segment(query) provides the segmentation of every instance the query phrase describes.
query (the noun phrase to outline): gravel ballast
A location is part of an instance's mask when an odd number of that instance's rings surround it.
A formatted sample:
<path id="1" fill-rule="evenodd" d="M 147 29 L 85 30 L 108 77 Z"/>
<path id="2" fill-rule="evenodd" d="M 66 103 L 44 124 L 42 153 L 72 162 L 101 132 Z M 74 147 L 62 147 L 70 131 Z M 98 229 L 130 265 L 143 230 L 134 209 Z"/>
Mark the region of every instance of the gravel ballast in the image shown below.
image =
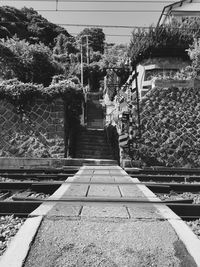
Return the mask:
<path id="1" fill-rule="evenodd" d="M 189 192 L 179 193 L 173 192 L 168 193 L 170 194 L 160 194 L 162 193 L 156 194 L 162 201 L 167 200 L 174 200 L 187 199 L 191 199 L 193 200 L 193 204 L 200 204 L 200 192 L 195 193 Z M 200 240 L 200 219 L 198 219 L 196 220 L 186 221 L 187 224 Z"/>
<path id="2" fill-rule="evenodd" d="M 9 216 L 1 216 L 0 219 L 0 256 L 2 256 L 6 249 L 8 245 L 11 240 L 16 234 L 24 222 L 25 220 L 25 218 L 14 217 L 13 215 Z"/>

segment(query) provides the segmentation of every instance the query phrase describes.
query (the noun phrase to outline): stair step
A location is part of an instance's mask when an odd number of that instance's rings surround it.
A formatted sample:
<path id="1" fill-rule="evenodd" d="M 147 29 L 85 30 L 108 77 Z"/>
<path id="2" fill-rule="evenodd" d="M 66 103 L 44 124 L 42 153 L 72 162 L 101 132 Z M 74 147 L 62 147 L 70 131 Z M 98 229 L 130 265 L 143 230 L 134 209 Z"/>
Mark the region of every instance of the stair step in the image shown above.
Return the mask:
<path id="1" fill-rule="evenodd" d="M 76 141 L 77 145 L 83 145 L 87 146 L 85 145 L 92 146 L 97 146 L 108 147 L 109 145 L 105 140 L 91 139 L 80 139 Z"/>
<path id="2" fill-rule="evenodd" d="M 92 141 L 86 141 L 84 142 L 83 140 L 79 140 L 81 141 L 77 142 L 77 146 L 79 149 L 83 147 L 94 148 L 92 147 L 109 148 L 109 145 L 104 142 L 102 143 L 99 142 L 99 143 L 95 141 L 91 142 Z"/>
<path id="3" fill-rule="evenodd" d="M 79 133 L 78 137 L 83 138 L 81 137 L 94 138 L 103 138 L 106 136 L 103 131 L 102 134 L 88 133 Z"/>
<path id="4" fill-rule="evenodd" d="M 108 159 L 113 160 L 113 157 L 111 156 L 104 156 L 100 157 L 95 155 L 87 155 L 83 154 L 85 155 L 81 154 L 77 154 L 76 157 L 77 158 L 93 159 Z"/>
<path id="5" fill-rule="evenodd" d="M 82 139 L 87 140 L 101 140 L 105 141 L 105 138 L 107 138 L 103 136 L 99 136 L 97 135 L 98 136 L 92 135 L 83 135 L 79 134 L 77 139 L 80 140 Z"/>
<path id="6" fill-rule="evenodd" d="M 91 154 L 100 155 L 111 155 L 110 151 L 109 150 L 107 151 L 94 150 L 90 150 L 86 149 L 88 150 L 84 149 L 83 150 L 81 149 L 76 153 L 85 154 L 89 154 L 93 155 Z"/>

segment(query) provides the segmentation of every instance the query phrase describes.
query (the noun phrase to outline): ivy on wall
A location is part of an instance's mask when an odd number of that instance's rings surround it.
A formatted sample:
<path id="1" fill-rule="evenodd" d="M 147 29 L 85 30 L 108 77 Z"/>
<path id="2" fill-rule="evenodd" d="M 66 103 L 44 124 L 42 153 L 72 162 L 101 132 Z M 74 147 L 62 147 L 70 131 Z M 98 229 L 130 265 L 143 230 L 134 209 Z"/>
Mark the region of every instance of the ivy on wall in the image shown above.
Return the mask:
<path id="1" fill-rule="evenodd" d="M 44 99 L 45 102 L 52 103 L 58 98 L 63 100 L 64 104 L 63 108 L 64 112 L 64 139 L 65 149 L 64 156 L 69 157 L 73 156 L 74 152 L 74 144 L 77 131 L 77 128 L 79 124 L 79 116 L 82 112 L 82 103 L 84 100 L 83 93 L 79 83 L 77 79 L 59 80 L 60 77 L 56 77 L 59 79 L 53 79 L 52 83 L 49 87 L 45 87 L 41 85 L 30 83 L 24 83 L 15 79 L 3 81 L 0 84 L 0 99 L 5 100 L 12 104 L 21 115 L 23 120 L 23 115 L 26 115 L 26 109 L 33 103 L 34 99 Z"/>
<path id="2" fill-rule="evenodd" d="M 10 80 L 2 81 L 0 84 L 0 100 L 4 99 L 6 100 L 15 106 L 18 112 L 23 113 L 25 110 L 27 105 L 31 103 L 34 99 L 38 98 L 42 98 L 51 103 L 55 98 L 61 98 L 65 101 L 66 105 L 69 105 L 73 111 L 74 114 L 79 115 L 81 112 L 80 108 L 83 97 L 83 94 L 80 85 L 72 80 L 65 80 L 52 84 L 48 87 L 43 87 L 45 86 L 31 83 L 24 83 L 16 79 L 12 79 Z"/>

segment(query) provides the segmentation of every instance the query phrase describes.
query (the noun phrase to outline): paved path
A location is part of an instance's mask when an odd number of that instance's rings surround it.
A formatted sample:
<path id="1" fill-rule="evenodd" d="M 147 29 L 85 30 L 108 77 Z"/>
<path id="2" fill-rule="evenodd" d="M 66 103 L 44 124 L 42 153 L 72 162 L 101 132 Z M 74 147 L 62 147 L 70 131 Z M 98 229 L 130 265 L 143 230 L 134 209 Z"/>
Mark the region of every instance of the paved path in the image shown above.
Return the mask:
<path id="1" fill-rule="evenodd" d="M 168 221 L 163 217 L 155 206 L 138 204 L 125 205 L 113 203 L 84 203 L 68 204 L 61 202 L 53 206 L 44 218 L 33 245 L 28 256 L 24 267 L 98 267 L 150 267 L 156 266 L 160 267 L 171 266 L 175 267 L 182 266 L 192 267 L 196 265 Z M 96 198 L 101 197 L 128 198 L 146 199 L 143 193 L 138 186 L 134 185 L 121 185 L 117 184 L 93 185 L 80 184 L 68 185 L 63 185 L 61 190 L 57 193 L 56 197 L 64 198 L 69 197 L 79 197 Z M 119 166 L 86 166 L 81 168 L 79 172 L 74 177 L 70 178 L 71 181 L 88 182 L 122 183 L 133 181 Z M 35 215 L 41 215 L 43 207 L 36 210 Z"/>

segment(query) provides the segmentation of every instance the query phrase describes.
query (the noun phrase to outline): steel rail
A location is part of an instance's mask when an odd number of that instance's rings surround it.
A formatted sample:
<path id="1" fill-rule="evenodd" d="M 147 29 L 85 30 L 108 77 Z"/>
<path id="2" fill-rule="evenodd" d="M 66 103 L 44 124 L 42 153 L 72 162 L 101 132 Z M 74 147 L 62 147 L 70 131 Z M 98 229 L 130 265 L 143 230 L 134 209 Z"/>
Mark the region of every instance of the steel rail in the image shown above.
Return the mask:
<path id="1" fill-rule="evenodd" d="M 16 198 L 14 202 L 19 203 L 19 205 L 23 205 L 23 203 L 27 205 L 30 203 L 36 204 L 38 203 L 40 204 L 48 202 L 65 203 L 68 205 L 77 206 L 88 206 L 86 205 L 93 206 L 99 205 L 101 206 L 103 204 L 107 206 L 121 206 L 125 207 L 130 208 L 136 205 L 145 205 L 146 208 L 149 205 L 165 205 L 167 206 L 179 216 L 184 219 L 184 216 L 195 218 L 200 218 L 200 205 L 188 203 L 191 200 L 180 200 L 172 202 L 170 201 L 157 201 L 141 200 L 129 198 L 112 198 L 82 197 L 78 198 L 68 197 L 69 198 L 59 199 L 41 199 L 29 198 L 31 199 L 25 198 Z M 1 207 L 1 200 L 0 202 L 0 209 Z"/>
<path id="2" fill-rule="evenodd" d="M 18 186 L 23 185 L 27 186 L 34 185 L 48 185 L 46 186 L 53 185 L 71 184 L 90 185 L 142 185 L 164 187 L 171 187 L 175 186 L 184 187 L 191 187 L 191 188 L 200 186 L 200 183 L 165 183 L 145 182 L 115 182 L 95 181 L 71 181 L 65 180 L 67 181 L 47 181 L 43 182 L 33 181 L 23 181 L 19 182 L 11 181 L 1 181 L 0 183 L 0 187 L 4 185 L 8 185 L 14 186 L 14 185 Z"/>
<path id="3" fill-rule="evenodd" d="M 67 180 L 63 182 L 58 181 L 50 182 L 36 182 L 32 181 L 12 182 L 0 182 L 0 190 L 7 190 L 22 189 L 33 188 L 36 190 L 46 190 L 54 188 L 55 190 L 60 186 L 64 184 L 75 185 L 86 185 L 90 186 L 93 185 L 114 186 L 114 185 L 119 186 L 129 186 L 144 185 L 148 187 L 150 189 L 155 192 L 166 193 L 172 191 L 172 190 L 176 192 L 187 192 L 185 191 L 194 192 L 200 192 L 200 183 L 196 184 L 190 184 L 168 183 L 159 183 L 137 182 L 105 182 L 101 181 L 97 182 L 87 181 L 67 181 Z"/>
<path id="4" fill-rule="evenodd" d="M 167 205 L 165 204 L 169 202 L 168 200 L 164 201 L 157 200 L 153 201 L 148 200 L 143 197 L 142 199 L 126 197 L 119 198 L 109 197 L 110 198 L 100 197 L 90 197 L 86 196 L 88 197 L 75 197 L 55 198 L 49 198 L 45 199 L 41 198 L 23 197 L 13 197 L 14 202 L 16 201 L 24 203 L 33 202 L 31 203 L 46 202 L 54 202 L 58 203 L 63 202 L 70 202 L 74 203 L 78 202 L 85 203 L 95 203 L 93 202 L 100 203 L 109 203 L 128 204 L 146 204 L 144 205 L 152 204 Z M 182 206 L 183 204 L 179 202 L 181 201 L 180 200 L 172 202 L 170 201 L 170 205 L 173 206 Z M 184 204 L 184 205 L 191 207 L 192 206 L 198 207 L 200 213 L 200 204 Z M 3 202 L 5 201 L 0 201 L 0 205 Z"/>
<path id="5" fill-rule="evenodd" d="M 90 185 L 142 185 L 164 187 L 172 187 L 176 186 L 181 187 L 186 187 L 191 188 L 196 187 L 200 187 L 200 183 L 165 183 L 145 182 L 135 182 L 133 181 L 127 182 L 107 181 L 109 182 L 101 181 L 71 181 L 65 180 L 67 181 L 47 181 L 43 182 L 33 181 L 23 181 L 19 182 L 11 181 L 1 181 L 0 183 L 0 187 L 4 185 L 14 185 L 12 186 L 17 185 L 15 186 L 26 185 L 28 186 L 33 185 L 48 185 L 46 186 L 53 185 L 71 184 Z"/>
<path id="6" fill-rule="evenodd" d="M 70 173 L 66 173 L 50 174 L 46 174 L 30 173 L 2 173 L 0 176 L 5 177 L 3 178 L 18 179 L 23 179 L 27 178 L 32 179 L 30 178 L 43 179 L 49 179 L 64 178 L 71 177 L 75 175 L 76 174 Z"/>
<path id="7" fill-rule="evenodd" d="M 142 168 L 144 169 L 136 168 L 125 168 L 124 170 L 128 173 L 136 174 L 135 173 L 145 174 L 149 173 L 147 174 L 170 173 L 182 173 L 186 174 L 196 173 L 200 174 L 200 169 L 196 169 L 176 168 L 158 167 L 151 167 L 147 168 Z"/>

